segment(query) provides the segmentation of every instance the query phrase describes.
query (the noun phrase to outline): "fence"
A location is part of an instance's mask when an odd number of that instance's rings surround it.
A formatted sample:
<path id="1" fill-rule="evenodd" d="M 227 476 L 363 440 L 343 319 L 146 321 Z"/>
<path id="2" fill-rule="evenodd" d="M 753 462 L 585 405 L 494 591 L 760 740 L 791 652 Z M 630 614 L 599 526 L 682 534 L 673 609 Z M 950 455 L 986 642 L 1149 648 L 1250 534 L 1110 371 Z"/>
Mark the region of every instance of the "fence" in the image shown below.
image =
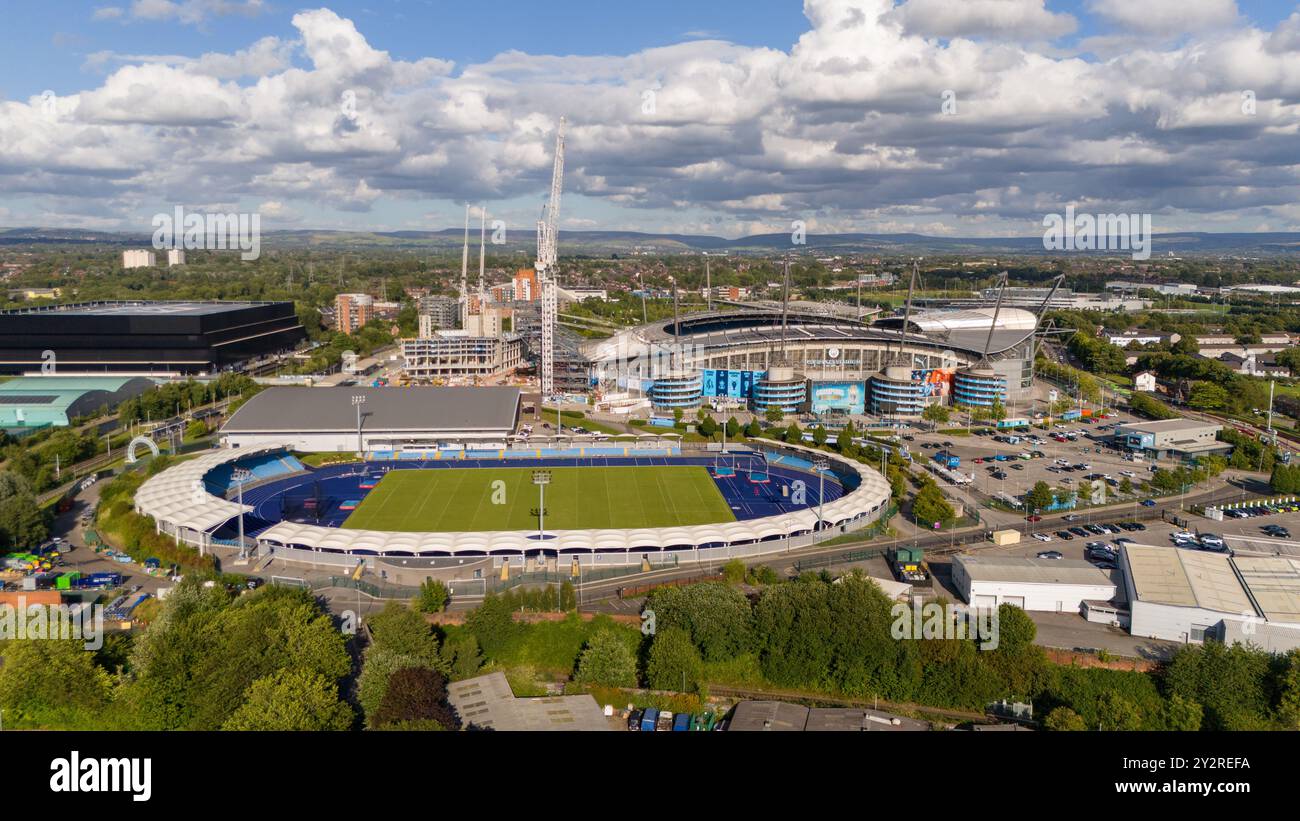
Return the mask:
<path id="1" fill-rule="evenodd" d="M 561 584 L 566 581 L 574 583 L 587 583 L 635 575 L 645 572 L 640 565 L 624 565 L 615 567 L 588 569 L 583 569 L 578 576 L 567 572 L 538 571 L 513 575 L 507 580 L 488 581 L 487 587 L 493 592 L 498 592 L 524 585 Z M 674 556 L 670 561 L 650 562 L 650 572 L 675 569 L 680 566 L 678 559 Z"/>

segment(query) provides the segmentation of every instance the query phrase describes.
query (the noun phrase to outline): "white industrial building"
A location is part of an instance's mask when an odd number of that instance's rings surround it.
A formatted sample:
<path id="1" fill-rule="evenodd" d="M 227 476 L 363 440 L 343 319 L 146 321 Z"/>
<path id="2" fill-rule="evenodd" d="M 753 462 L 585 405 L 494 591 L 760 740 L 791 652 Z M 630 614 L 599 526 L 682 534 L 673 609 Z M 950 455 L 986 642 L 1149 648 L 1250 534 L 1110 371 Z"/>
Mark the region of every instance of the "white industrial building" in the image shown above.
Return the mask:
<path id="1" fill-rule="evenodd" d="M 959 592 L 968 603 L 977 607 L 995 607 L 1002 604 L 1011 604 L 1028 611 L 1079 612 L 1085 600 L 1111 601 L 1115 596 L 1119 587 L 1111 574 L 1081 560 L 1023 558 L 1003 556 L 978 556 L 958 555 L 952 562 L 952 579 Z"/>
<path id="2" fill-rule="evenodd" d="M 1208 639 L 1232 643 L 1246 643 L 1280 653 L 1300 646 L 1300 559 L 1276 556 L 1246 557 L 1168 547 L 1129 544 L 1120 553 L 1131 617 L 1130 628 L 1132 635 L 1188 643 L 1200 643 Z"/>

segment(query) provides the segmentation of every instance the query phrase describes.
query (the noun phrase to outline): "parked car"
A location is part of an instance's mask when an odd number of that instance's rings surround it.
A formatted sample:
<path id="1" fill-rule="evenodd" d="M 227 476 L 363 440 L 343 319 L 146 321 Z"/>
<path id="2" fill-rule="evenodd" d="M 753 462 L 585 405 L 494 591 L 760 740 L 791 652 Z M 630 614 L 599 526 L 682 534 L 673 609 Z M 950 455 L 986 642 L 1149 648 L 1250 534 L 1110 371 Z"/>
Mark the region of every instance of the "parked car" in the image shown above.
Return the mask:
<path id="1" fill-rule="evenodd" d="M 1062 530 L 1056 532 L 1056 536 L 1060 538 L 1065 541 L 1070 541 L 1074 539 L 1074 535 L 1067 531 Z"/>
<path id="2" fill-rule="evenodd" d="M 1152 499 L 1148 498 L 1139 503 L 1145 507 L 1156 507 L 1156 502 Z"/>
<path id="3" fill-rule="evenodd" d="M 1042 559 L 1057 560 L 1064 559 L 1063 554 L 1058 551 L 1044 551 L 1037 554 L 1037 558 Z"/>
<path id="4" fill-rule="evenodd" d="M 1050 535 L 1042 533 L 1035 533 L 1032 534 L 1034 538 L 1042 542 L 1051 542 L 1052 538 Z"/>

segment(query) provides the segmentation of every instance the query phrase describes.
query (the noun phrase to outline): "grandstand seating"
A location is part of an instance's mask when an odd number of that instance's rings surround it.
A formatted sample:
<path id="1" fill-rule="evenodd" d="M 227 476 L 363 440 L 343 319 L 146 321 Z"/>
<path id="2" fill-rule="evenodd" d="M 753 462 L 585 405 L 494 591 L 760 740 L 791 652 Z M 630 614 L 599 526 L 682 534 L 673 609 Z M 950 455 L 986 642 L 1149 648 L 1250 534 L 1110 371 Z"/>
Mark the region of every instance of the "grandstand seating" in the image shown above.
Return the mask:
<path id="1" fill-rule="evenodd" d="M 282 452 L 262 455 L 221 465 L 207 474 L 204 479 L 207 489 L 213 494 L 224 497 L 235 488 L 233 473 L 236 468 L 248 469 L 252 474 L 252 483 L 307 470 L 305 466 L 293 455 Z"/>

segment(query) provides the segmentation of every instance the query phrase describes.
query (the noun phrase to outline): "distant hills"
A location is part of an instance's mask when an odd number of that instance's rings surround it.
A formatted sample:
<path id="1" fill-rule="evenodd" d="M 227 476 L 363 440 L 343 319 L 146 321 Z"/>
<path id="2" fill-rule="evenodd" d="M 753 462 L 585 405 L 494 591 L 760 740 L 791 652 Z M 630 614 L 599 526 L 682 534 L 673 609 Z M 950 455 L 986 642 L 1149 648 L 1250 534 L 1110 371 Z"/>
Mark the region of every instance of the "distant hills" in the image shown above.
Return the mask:
<path id="1" fill-rule="evenodd" d="M 962 255 L 1012 254 L 1023 255 L 1061 255 L 1044 249 L 1041 235 L 1018 237 L 970 238 L 933 236 L 911 233 L 885 234 L 854 233 L 808 234 L 804 246 L 792 246 L 789 233 L 760 234 L 733 239 L 718 236 L 610 231 L 560 231 L 561 254 L 703 253 L 712 252 L 764 255 L 779 251 L 827 254 L 874 253 L 884 255 L 933 254 Z M 313 248 L 343 250 L 446 251 L 460 248 L 464 229 L 452 228 L 436 231 L 363 232 L 304 229 L 262 232 L 263 249 Z M 1300 232 L 1238 233 L 1180 232 L 1153 235 L 1152 256 L 1267 256 L 1300 254 Z M 50 228 L 0 228 L 0 246 L 29 245 L 87 245 L 133 247 L 148 246 L 151 233 L 122 233 Z M 530 255 L 537 240 L 532 230 L 507 231 L 504 250 Z M 1079 252 L 1108 256 L 1129 255 L 1123 251 Z M 501 253 L 503 245 L 496 245 L 493 253 Z M 471 230 L 471 244 L 478 242 Z"/>

